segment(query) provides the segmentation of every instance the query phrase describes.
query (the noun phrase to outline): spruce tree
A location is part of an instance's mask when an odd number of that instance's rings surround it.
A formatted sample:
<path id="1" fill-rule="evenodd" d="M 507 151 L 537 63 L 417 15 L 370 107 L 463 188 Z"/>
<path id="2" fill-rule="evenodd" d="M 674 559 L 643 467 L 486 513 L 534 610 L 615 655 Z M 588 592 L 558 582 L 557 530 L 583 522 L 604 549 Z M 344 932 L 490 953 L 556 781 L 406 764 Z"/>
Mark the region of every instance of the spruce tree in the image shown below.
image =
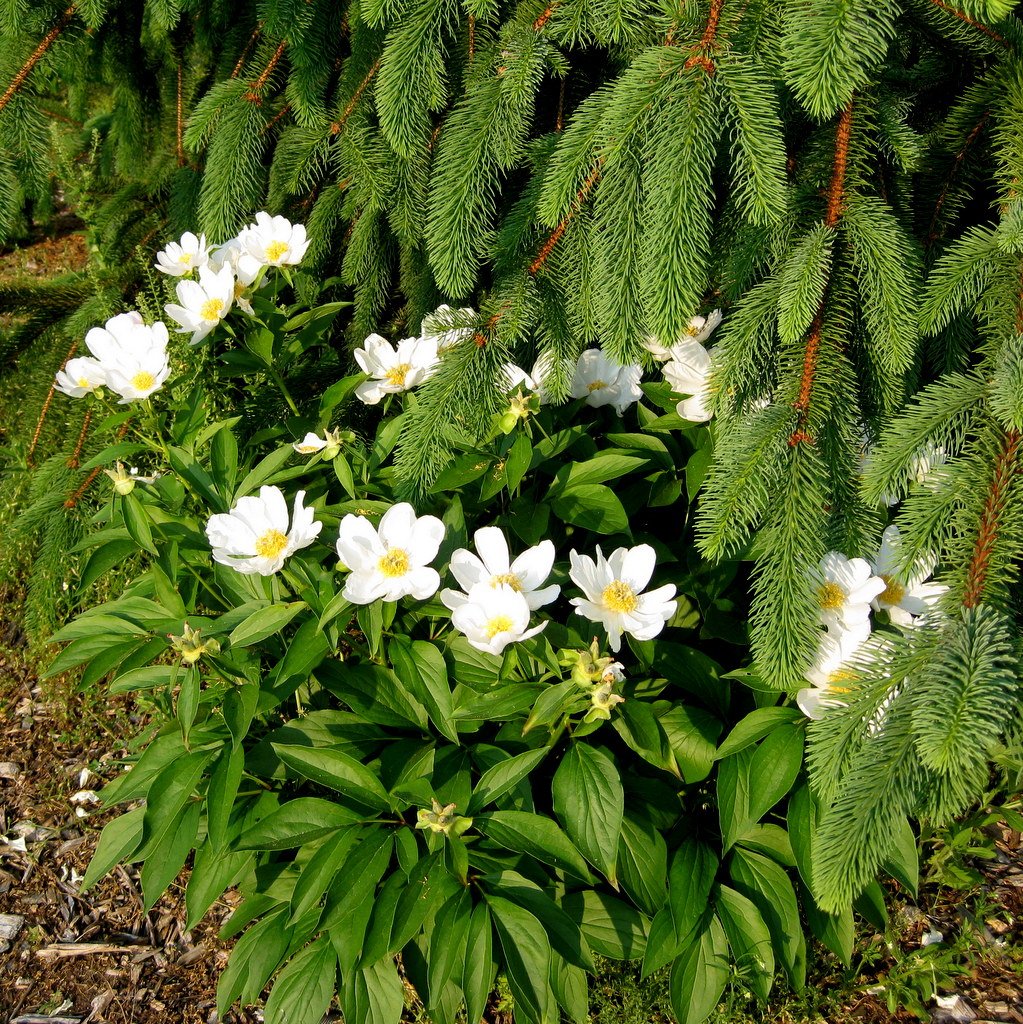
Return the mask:
<path id="1" fill-rule="evenodd" d="M 848 704 L 813 728 L 809 771 L 823 806 L 819 832 L 821 905 L 836 909 L 869 880 L 907 814 L 945 819 L 979 793 L 993 745 L 1019 731 L 1019 567 L 1023 546 L 1023 233 L 1018 181 L 1023 177 L 1023 31 L 1007 0 L 706 0 L 702 3 L 461 0 L 288 0 L 230 5 L 202 0 L 27 5 L 4 0 L 0 13 L 0 225 L 13 230 L 26 201 L 47 202 L 50 129 L 79 121 L 115 188 L 99 218 L 128 248 L 187 228 L 225 239 L 263 207 L 307 223 L 315 267 L 339 278 L 354 300 L 349 340 L 383 327 L 412 334 L 442 302 L 455 306 L 439 317 L 476 338 L 426 384 L 399 440 L 397 466 L 406 496 L 422 499 L 453 452 L 476 442 L 501 400 L 491 381 L 505 359 L 550 358 L 549 392 L 563 399 L 574 357 L 593 343 L 622 363 L 643 359 L 647 335 L 671 344 L 698 311 L 724 310 L 714 354 L 715 459 L 698 505 L 699 555 L 709 560 L 754 560 L 751 630 L 755 673 L 769 688 L 798 689 L 817 642 L 818 564 L 831 549 L 855 557 L 878 543 L 888 499 L 901 501 L 904 566 L 935 555 L 951 588 L 938 614 L 911 634 L 876 643 L 860 661 Z"/>

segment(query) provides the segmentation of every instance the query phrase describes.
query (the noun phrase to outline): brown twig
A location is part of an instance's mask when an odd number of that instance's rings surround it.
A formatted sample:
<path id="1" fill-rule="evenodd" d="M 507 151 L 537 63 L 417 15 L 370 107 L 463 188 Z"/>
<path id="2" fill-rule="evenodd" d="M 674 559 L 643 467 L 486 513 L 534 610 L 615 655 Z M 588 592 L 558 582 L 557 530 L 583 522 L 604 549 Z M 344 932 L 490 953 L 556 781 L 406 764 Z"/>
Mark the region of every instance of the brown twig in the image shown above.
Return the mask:
<path id="1" fill-rule="evenodd" d="M 810 326 L 806 342 L 799 394 L 794 404 L 800 415 L 798 427 L 788 440 L 791 447 L 801 443 L 813 443 L 813 437 L 805 430 L 813 389 L 822 335 L 826 298 L 823 298 Z M 852 122 L 853 104 L 851 99 L 840 115 L 836 131 L 836 142 L 832 178 L 828 193 L 828 199 L 824 222 L 828 227 L 835 227 L 840 217 L 843 203 L 845 179 Z"/>
<path id="2" fill-rule="evenodd" d="M 476 18 L 471 13 L 468 17 L 468 61 L 471 66 L 474 59 L 475 51 L 475 40 Z"/>
<path id="3" fill-rule="evenodd" d="M 262 135 L 266 134 L 277 122 L 289 112 L 291 108 L 291 104 L 289 103 L 284 106 L 263 128 L 260 133 Z"/>
<path id="4" fill-rule="evenodd" d="M 709 53 L 716 48 L 715 39 L 718 30 L 723 0 L 712 0 L 704 32 L 699 42 L 693 49 L 693 55 L 685 62 L 684 69 L 688 70 L 697 65 L 702 66 L 709 75 L 714 75 L 715 67 Z"/>
<path id="5" fill-rule="evenodd" d="M 530 265 L 528 271 L 531 276 L 536 274 L 543 266 L 566 229 L 571 219 L 579 210 L 587 195 L 599 176 L 603 160 L 602 156 L 578 192 L 571 208 L 541 247 L 536 257 Z"/>
<path id="6" fill-rule="evenodd" d="M 0 99 L 0 111 L 4 108 L 26 79 L 34 67 L 68 24 L 76 12 L 77 4 L 71 4 L 50 31 L 39 44 L 14 77 Z"/>
<path id="7" fill-rule="evenodd" d="M 86 478 L 77 490 L 70 495 L 68 499 L 64 502 L 64 507 L 69 509 L 74 508 L 101 472 L 101 467 L 96 467 L 88 474 Z M 116 436 L 116 440 L 120 440 L 126 434 L 130 421 L 124 421 Z"/>
<path id="8" fill-rule="evenodd" d="M 77 468 L 80 464 L 80 456 L 93 415 L 93 410 L 89 409 L 86 413 L 75 448 L 67 463 L 68 468 Z"/>
<path id="9" fill-rule="evenodd" d="M 931 0 L 932 3 L 968 24 L 976 28 L 1006 48 L 1011 50 L 1011 44 L 992 30 L 991 28 L 959 11 L 949 5 L 941 0 Z"/>
<path id="10" fill-rule="evenodd" d="M 262 28 L 261 22 L 254 30 L 246 44 L 241 55 L 230 76 L 232 79 L 237 77 L 240 73 Z"/>
<path id="11" fill-rule="evenodd" d="M 29 467 L 34 467 L 33 455 L 39 441 L 46 417 L 56 391 L 55 382 L 50 388 L 41 410 L 33 435 L 31 442 L 26 454 L 26 462 Z M 64 370 L 67 364 L 74 354 L 78 347 L 78 341 L 76 340 L 65 357 L 60 367 L 60 371 Z"/>
<path id="12" fill-rule="evenodd" d="M 331 129 L 332 134 L 338 134 L 344 126 L 349 116 L 350 116 L 362 95 L 368 87 L 372 79 L 380 67 L 381 60 L 378 58 L 364 78 L 356 90 L 351 100 L 342 115 L 340 119 L 332 124 Z"/>
<path id="13" fill-rule="evenodd" d="M 505 303 L 500 310 L 489 319 L 483 329 L 476 331 L 473 335 L 473 340 L 479 349 L 483 347 L 489 342 L 489 335 L 504 314 L 510 307 L 510 303 Z"/>
<path id="14" fill-rule="evenodd" d="M 927 241 L 929 245 L 940 237 L 936 230 L 937 222 L 951 186 L 957 175 L 967 152 L 973 144 L 985 125 L 990 114 L 990 110 L 984 112 L 980 119 L 967 136 L 960 151 L 956 156 L 948 176 L 939 196 L 930 222 Z"/>
<path id="15" fill-rule="evenodd" d="M 996 459 L 968 570 L 963 602 L 965 608 L 974 608 L 982 601 L 991 557 L 998 538 L 999 530 L 1014 475 L 1020 472 L 1019 459 L 1021 435 L 1017 430 L 1008 430 L 1002 448 Z"/>
<path id="16" fill-rule="evenodd" d="M 564 105 L 566 89 L 566 81 L 563 77 L 560 81 L 558 107 L 557 112 L 555 129 L 556 133 L 561 133 L 563 129 L 563 125 Z"/>
<path id="17" fill-rule="evenodd" d="M 556 9 L 560 4 L 555 0 L 551 2 L 537 20 L 533 23 L 533 30 L 540 31 L 550 19 Z"/>
<path id="18" fill-rule="evenodd" d="M 183 145 L 183 69 L 180 59 L 177 66 L 176 114 L 176 155 L 178 166 L 182 168 L 185 164 Z"/>
<path id="19" fill-rule="evenodd" d="M 263 100 L 259 92 L 266 84 L 281 58 L 287 45 L 287 39 L 282 41 L 259 77 L 245 94 L 245 98 L 250 102 L 261 104 Z"/>

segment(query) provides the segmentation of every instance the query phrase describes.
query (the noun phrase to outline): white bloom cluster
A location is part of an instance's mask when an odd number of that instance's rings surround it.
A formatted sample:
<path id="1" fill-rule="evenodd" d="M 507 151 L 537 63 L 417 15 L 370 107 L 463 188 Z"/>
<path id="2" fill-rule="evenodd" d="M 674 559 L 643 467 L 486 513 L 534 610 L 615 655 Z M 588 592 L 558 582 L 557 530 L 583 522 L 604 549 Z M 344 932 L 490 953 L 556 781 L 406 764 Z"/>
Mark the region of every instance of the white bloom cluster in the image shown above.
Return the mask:
<path id="1" fill-rule="evenodd" d="M 463 590 L 444 588 L 439 597 L 451 611 L 452 623 L 475 649 L 499 655 L 509 643 L 520 642 L 541 632 L 547 623 L 529 627 L 531 613 L 559 597 L 560 585 L 544 585 L 554 565 L 555 545 L 547 539 L 512 558 L 504 532 L 495 527 L 485 527 L 474 533 L 475 552 L 460 548 L 453 553 L 449 568 Z M 363 515 L 348 514 L 341 520 L 335 551 L 348 573 L 341 595 L 352 604 L 365 605 L 377 600 L 395 602 L 406 596 L 426 600 L 440 589 L 440 575 L 430 564 L 436 557 L 446 529 L 440 519 L 429 515 L 417 516 L 409 503 L 399 503 L 386 510 L 376 527 Z M 657 635 L 676 610 L 674 583 L 643 594 L 655 567 L 654 548 L 644 544 L 629 549 L 620 547 L 606 560 L 598 547 L 596 562 L 572 550 L 570 577 L 586 595 L 572 600 L 576 612 L 605 627 L 611 649 L 618 652 L 623 631 L 645 641 Z M 279 487 L 263 486 L 258 497 L 242 497 L 229 513 L 210 516 L 206 529 L 214 560 L 244 573 L 271 575 L 280 570 L 289 555 L 313 542 L 323 525 L 313 521 L 313 509 L 303 504 L 304 492 L 297 493 L 290 525 L 287 504 Z"/>
<path id="2" fill-rule="evenodd" d="M 829 707 L 841 703 L 840 694 L 847 689 L 842 683 L 852 681 L 855 674 L 847 665 L 871 633 L 870 611 L 885 609 L 892 624 L 911 627 L 915 617 L 928 611 L 948 588 L 943 585 L 925 582 L 934 571 L 935 559 L 918 562 L 908 574 L 899 575 L 901 537 L 897 526 L 891 525 L 884 531 L 881 547 L 873 560 L 849 559 L 837 552 L 829 552 L 820 564 L 818 593 L 820 622 L 826 627 L 815 661 L 805 675 L 812 686 L 799 691 L 796 702 L 809 718 L 819 719 Z"/>
<path id="3" fill-rule="evenodd" d="M 190 344 L 198 344 L 225 318 L 235 304 L 251 315 L 253 307 L 245 289 L 258 286 L 266 267 L 283 267 L 299 264 L 309 247 L 304 226 L 260 210 L 252 222 L 236 236 L 219 246 L 208 245 L 204 236 L 186 232 L 179 242 L 170 242 L 157 256 L 156 268 L 171 276 L 184 278 L 196 270 L 197 280 L 181 279 L 175 289 L 178 302 L 166 305 L 166 314 L 179 325 L 178 333 L 191 333 Z"/>
<path id="4" fill-rule="evenodd" d="M 681 418 L 698 423 L 706 422 L 714 416 L 709 406 L 711 392 L 710 383 L 713 367 L 713 355 L 702 345 L 722 320 L 721 310 L 715 310 L 706 317 L 695 316 L 690 319 L 688 328 L 672 345 L 666 346 L 653 336 L 646 338 L 646 348 L 654 358 L 664 362 L 662 369 L 665 379 L 676 393 L 690 396 L 677 404 L 677 413 Z"/>
<path id="5" fill-rule="evenodd" d="M 119 396 L 119 404 L 125 404 L 146 398 L 162 386 L 171 372 L 167 356 L 168 332 L 162 321 L 147 326 L 138 312 L 133 311 L 117 315 L 106 321 L 105 326 L 89 329 L 84 340 L 91 356 L 71 359 L 56 375 L 53 387 L 70 397 L 79 398 L 105 387 Z"/>

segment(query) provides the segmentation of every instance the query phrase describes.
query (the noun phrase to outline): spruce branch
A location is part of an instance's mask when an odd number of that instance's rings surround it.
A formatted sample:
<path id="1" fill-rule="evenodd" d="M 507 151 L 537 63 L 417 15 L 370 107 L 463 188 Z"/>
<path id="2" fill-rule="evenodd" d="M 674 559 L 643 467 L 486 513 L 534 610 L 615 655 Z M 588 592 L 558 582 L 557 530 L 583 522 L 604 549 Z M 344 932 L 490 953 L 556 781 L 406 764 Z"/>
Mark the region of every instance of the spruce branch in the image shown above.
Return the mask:
<path id="1" fill-rule="evenodd" d="M 715 65 L 710 55 L 716 49 L 715 40 L 719 25 L 723 0 L 711 0 L 707 22 L 700 40 L 693 48 L 693 53 L 684 66 L 687 70 L 699 65 L 710 75 L 715 75 Z"/>
<path id="2" fill-rule="evenodd" d="M 339 134 L 344 127 L 350 115 L 351 115 L 363 94 L 380 68 L 381 61 L 379 57 L 360 83 L 340 118 L 331 125 L 331 132 L 335 135 Z"/>
<path id="3" fill-rule="evenodd" d="M 931 3 L 962 21 L 979 30 L 996 42 L 1008 49 L 1012 49 L 1012 45 L 988 26 L 958 10 L 942 0 L 930 0 Z"/>
<path id="4" fill-rule="evenodd" d="M 81 453 L 93 416 L 93 408 L 86 411 L 77 441 L 73 451 L 67 463 L 68 467 L 76 469 L 79 467 Z"/>
<path id="5" fill-rule="evenodd" d="M 29 446 L 26 455 L 26 461 L 29 467 L 34 467 L 34 453 L 38 445 L 48 413 L 56 391 L 55 381 L 50 387 L 45 399 Z M 78 347 L 78 340 L 76 339 L 61 364 L 60 371 L 64 370 L 68 362 L 73 356 Z"/>
<path id="6" fill-rule="evenodd" d="M 932 244 L 940 238 L 942 234 L 936 231 L 938 220 L 951 188 L 960 170 L 966 155 L 976 141 L 986 124 L 991 112 L 990 110 L 985 110 L 980 118 L 975 124 L 964 140 L 962 145 L 955 157 L 951 168 L 938 197 L 928 230 L 927 239 L 927 245 Z"/>
<path id="7" fill-rule="evenodd" d="M 70 22 L 77 10 L 77 4 L 71 4 L 61 16 L 50 31 L 46 35 L 16 74 L 5 91 L 0 97 L 0 111 L 4 108 L 23 84 L 35 66 Z"/>
<path id="8" fill-rule="evenodd" d="M 256 27 L 251 34 L 234 68 L 229 77 L 234 78 L 238 77 L 254 46 L 263 27 L 262 21 Z"/>
<path id="9" fill-rule="evenodd" d="M 533 276 L 541 269 L 560 239 L 572 218 L 581 207 L 591 189 L 599 177 L 604 158 L 601 156 L 578 192 L 572 207 L 542 245 L 537 255 L 528 268 L 528 273 Z"/>
<path id="10" fill-rule="evenodd" d="M 1013 479 L 1022 470 L 1019 462 L 1021 435 L 1017 430 L 1010 430 L 1005 433 L 1003 444 L 995 460 L 990 483 L 974 545 L 973 554 L 969 564 L 963 601 L 964 607 L 968 609 L 976 608 L 984 599 L 990 562 L 998 537 Z"/>
<path id="11" fill-rule="evenodd" d="M 245 99 L 260 106 L 262 102 L 261 92 L 281 59 L 288 44 L 288 39 L 281 41 L 277 49 L 260 75 L 245 94 Z"/>

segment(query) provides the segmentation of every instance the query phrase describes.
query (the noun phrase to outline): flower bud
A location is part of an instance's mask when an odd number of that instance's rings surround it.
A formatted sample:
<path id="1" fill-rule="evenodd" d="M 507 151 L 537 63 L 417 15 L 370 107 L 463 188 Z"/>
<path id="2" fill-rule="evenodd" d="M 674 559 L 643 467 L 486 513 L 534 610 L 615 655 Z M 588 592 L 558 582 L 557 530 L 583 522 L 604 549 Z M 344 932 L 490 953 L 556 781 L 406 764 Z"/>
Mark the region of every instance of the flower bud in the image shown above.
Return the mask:
<path id="1" fill-rule="evenodd" d="M 167 634 L 172 648 L 179 653 L 185 663 L 191 665 L 196 663 L 203 654 L 216 655 L 221 652 L 221 645 L 217 640 L 211 639 L 204 641 L 200 640 L 201 629 L 193 629 L 185 621 L 182 635 Z"/>
<path id="2" fill-rule="evenodd" d="M 107 469 L 103 471 L 111 478 L 115 492 L 119 495 L 123 496 L 131 493 L 135 486 L 135 480 L 126 469 L 122 462 L 118 461 L 115 464 L 115 470 Z"/>
<path id="3" fill-rule="evenodd" d="M 435 798 L 431 798 L 432 810 L 418 809 L 416 828 L 421 829 L 428 829 L 432 832 L 458 837 L 472 825 L 473 819 L 455 814 L 455 803 L 442 806 Z"/>

